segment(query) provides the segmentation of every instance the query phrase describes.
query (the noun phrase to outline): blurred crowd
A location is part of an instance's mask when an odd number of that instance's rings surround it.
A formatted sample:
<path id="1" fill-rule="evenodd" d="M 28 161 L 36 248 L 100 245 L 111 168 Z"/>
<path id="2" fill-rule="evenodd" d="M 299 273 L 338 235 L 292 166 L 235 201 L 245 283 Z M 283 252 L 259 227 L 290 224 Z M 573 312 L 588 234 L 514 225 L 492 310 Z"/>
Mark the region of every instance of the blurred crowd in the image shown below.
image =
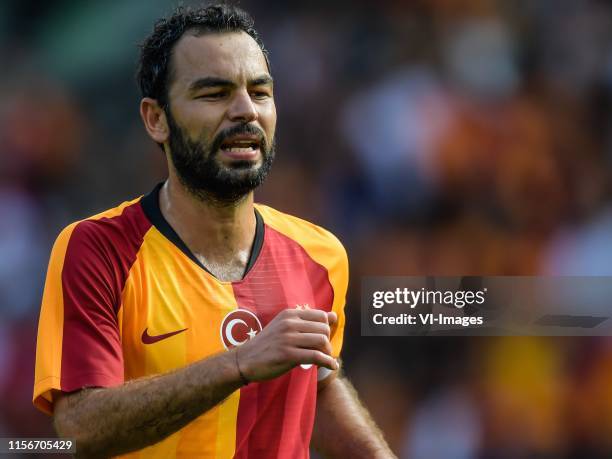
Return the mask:
<path id="1" fill-rule="evenodd" d="M 400 457 L 420 459 L 612 458 L 612 340 L 608 338 L 368 338 L 360 336 L 359 283 L 363 275 L 612 275 L 612 4 L 606 1 L 568 0 L 509 1 L 457 0 L 294 2 L 244 0 L 240 4 L 252 13 L 271 55 L 279 120 L 276 165 L 256 200 L 321 224 L 335 232 L 346 245 L 351 264 L 344 357 L 345 370 Z M 163 0 L 109 2 L 48 2 L 8 0 L 0 4 L 0 53 L 6 66 L 0 77 L 0 362 L 0 437 L 52 435 L 50 421 L 30 405 L 39 304 L 51 245 L 62 226 L 149 191 L 165 174 L 164 158 L 142 128 L 138 113 L 139 95 L 133 77 L 140 42 L 158 16 L 171 10 L 172 4 Z"/>

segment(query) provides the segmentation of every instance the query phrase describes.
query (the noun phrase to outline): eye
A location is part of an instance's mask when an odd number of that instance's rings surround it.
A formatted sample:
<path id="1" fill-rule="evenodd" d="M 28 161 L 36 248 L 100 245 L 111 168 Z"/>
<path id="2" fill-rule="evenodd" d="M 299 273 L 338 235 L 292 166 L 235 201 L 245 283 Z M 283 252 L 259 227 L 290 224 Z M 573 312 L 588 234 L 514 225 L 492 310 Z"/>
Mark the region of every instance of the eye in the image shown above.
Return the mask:
<path id="1" fill-rule="evenodd" d="M 264 99 L 270 97 L 270 94 L 266 92 L 262 91 L 254 91 L 252 92 L 251 93 L 252 97 L 256 99 Z"/>
<path id="2" fill-rule="evenodd" d="M 221 99 L 227 95 L 227 91 L 216 91 L 218 92 L 203 94 L 195 97 L 197 99 L 214 100 Z"/>

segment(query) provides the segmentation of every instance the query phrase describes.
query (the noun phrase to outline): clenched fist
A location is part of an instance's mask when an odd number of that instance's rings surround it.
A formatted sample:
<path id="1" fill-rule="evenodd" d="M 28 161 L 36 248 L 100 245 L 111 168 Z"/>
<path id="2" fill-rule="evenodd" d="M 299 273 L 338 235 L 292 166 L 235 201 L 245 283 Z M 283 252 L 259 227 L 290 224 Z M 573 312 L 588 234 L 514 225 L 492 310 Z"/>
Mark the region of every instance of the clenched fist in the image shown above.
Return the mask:
<path id="1" fill-rule="evenodd" d="M 336 323 L 338 317 L 335 313 L 312 309 L 288 309 L 281 312 L 255 337 L 235 349 L 238 366 L 244 377 L 249 381 L 262 381 L 271 379 L 283 374 L 299 364 L 312 364 L 332 370 L 338 370 L 338 362 L 331 356 L 332 350 L 330 339 L 331 326 Z"/>

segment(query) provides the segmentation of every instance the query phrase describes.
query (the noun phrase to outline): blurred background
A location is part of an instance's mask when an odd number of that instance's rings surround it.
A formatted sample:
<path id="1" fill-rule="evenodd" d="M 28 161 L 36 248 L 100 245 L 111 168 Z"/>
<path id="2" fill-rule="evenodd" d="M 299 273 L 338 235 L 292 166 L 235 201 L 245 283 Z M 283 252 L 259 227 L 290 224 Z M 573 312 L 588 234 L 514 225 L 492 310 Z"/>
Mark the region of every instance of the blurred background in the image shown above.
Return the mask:
<path id="1" fill-rule="evenodd" d="M 352 271 L 344 355 L 345 370 L 399 457 L 417 459 L 612 458 L 612 339 L 606 338 L 366 338 L 359 335 L 359 282 L 362 275 L 612 275 L 612 3 L 605 1 L 569 0 L 506 1 L 462 0 L 293 2 L 244 0 L 240 4 L 252 13 L 271 55 L 279 116 L 277 161 L 265 186 L 257 194 L 257 200 L 311 220 L 336 232 L 348 249 Z M 138 114 L 139 95 L 133 77 L 140 43 L 157 17 L 170 11 L 175 2 L 128 0 L 104 2 L 5 0 L 0 3 L 0 57 L 4 63 L 0 81 L 0 437 L 52 436 L 50 420 L 31 406 L 36 331 L 40 299 L 51 246 L 61 227 L 149 191 L 166 173 L 160 149 L 146 136 Z"/>

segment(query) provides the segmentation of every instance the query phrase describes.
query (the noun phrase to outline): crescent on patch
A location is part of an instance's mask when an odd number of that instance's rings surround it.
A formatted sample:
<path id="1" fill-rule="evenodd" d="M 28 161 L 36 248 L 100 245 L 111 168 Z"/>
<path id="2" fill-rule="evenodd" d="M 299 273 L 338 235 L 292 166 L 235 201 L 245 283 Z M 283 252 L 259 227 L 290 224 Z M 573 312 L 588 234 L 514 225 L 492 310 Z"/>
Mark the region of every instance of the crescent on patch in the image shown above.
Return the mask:
<path id="1" fill-rule="evenodd" d="M 226 337 L 229 342 L 234 346 L 238 346 L 246 342 L 246 340 L 240 341 L 235 340 L 233 336 L 233 328 L 236 324 L 240 323 L 244 325 L 244 326 L 248 326 L 244 320 L 240 319 L 232 319 L 228 324 L 226 328 Z"/>
<path id="2" fill-rule="evenodd" d="M 252 312 L 246 309 L 240 309 L 240 308 L 228 312 L 222 320 L 219 329 L 221 341 L 226 350 L 230 350 L 229 349 L 243 344 L 254 337 L 256 334 L 262 331 L 261 323 L 256 315 Z M 239 324 L 245 327 L 248 336 L 243 336 L 242 329 L 237 336 L 245 339 L 239 340 L 234 336 L 234 327 Z"/>

